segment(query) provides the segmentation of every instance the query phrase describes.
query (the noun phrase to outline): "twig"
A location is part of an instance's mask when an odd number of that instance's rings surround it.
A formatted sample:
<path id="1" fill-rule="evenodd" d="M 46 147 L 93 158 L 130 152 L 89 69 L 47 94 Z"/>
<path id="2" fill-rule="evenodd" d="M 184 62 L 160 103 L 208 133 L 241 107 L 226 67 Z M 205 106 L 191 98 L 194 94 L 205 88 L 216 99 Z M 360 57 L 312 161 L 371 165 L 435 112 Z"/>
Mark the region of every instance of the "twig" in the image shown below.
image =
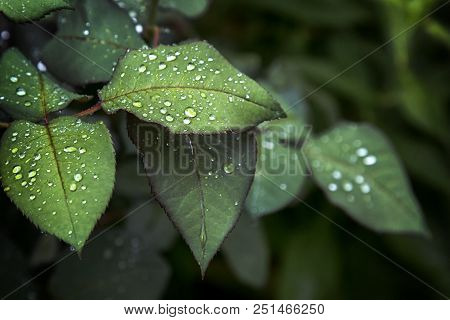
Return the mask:
<path id="1" fill-rule="evenodd" d="M 96 103 L 96 104 L 89 108 L 80 112 L 75 115 L 77 117 L 82 117 L 91 115 L 96 112 L 100 110 L 101 110 L 102 106 L 102 101 L 100 101 Z"/>

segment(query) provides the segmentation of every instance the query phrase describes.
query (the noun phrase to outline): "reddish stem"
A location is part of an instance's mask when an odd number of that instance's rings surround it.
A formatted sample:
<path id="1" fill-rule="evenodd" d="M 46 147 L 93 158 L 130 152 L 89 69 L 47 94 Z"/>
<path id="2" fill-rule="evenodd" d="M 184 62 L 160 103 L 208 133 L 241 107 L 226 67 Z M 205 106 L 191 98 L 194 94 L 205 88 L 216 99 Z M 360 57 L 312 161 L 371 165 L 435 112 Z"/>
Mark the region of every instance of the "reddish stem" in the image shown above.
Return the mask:
<path id="1" fill-rule="evenodd" d="M 94 113 L 98 111 L 102 108 L 102 101 L 100 101 L 91 107 L 76 114 L 75 116 L 80 117 L 88 116 L 93 114 Z"/>
<path id="2" fill-rule="evenodd" d="M 160 28 L 158 26 L 154 26 L 153 29 L 153 37 L 152 44 L 153 48 L 155 48 L 159 45 L 160 33 Z"/>
<path id="3" fill-rule="evenodd" d="M 9 123 L 0 122 L 0 128 L 7 128 L 11 125 Z"/>

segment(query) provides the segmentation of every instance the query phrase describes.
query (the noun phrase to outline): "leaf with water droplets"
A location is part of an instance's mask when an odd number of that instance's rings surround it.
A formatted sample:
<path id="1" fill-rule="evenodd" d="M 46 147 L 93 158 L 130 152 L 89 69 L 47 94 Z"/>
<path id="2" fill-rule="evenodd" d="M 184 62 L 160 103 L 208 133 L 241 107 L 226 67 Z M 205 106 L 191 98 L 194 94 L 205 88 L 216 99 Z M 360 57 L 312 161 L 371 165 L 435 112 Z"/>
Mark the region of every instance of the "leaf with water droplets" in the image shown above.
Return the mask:
<path id="1" fill-rule="evenodd" d="M 412 232 L 427 233 L 427 229 L 419 206 L 413 194 L 404 170 L 393 149 L 384 135 L 376 129 L 368 125 L 345 124 L 338 127 L 312 141 L 306 145 L 306 152 L 313 171 L 313 175 L 319 186 L 323 189 L 330 200 L 343 209 L 356 220 L 368 227 L 380 232 Z"/>
<path id="2" fill-rule="evenodd" d="M 83 246 L 100 215 L 104 212 L 112 192 L 115 173 L 115 159 L 110 136 L 106 126 L 102 123 L 89 124 L 73 117 L 61 117 L 44 126 L 21 120 L 12 123 L 2 137 L 0 152 L 0 171 L 5 192 L 25 215 L 41 229 L 52 234 L 79 249 Z"/>
<path id="3" fill-rule="evenodd" d="M 60 15 L 58 22 L 58 31 L 56 35 L 44 49 L 44 60 L 50 71 L 59 78 L 76 85 L 84 85 L 89 83 L 106 82 L 110 80 L 115 65 L 120 56 L 124 54 L 128 48 L 136 49 L 145 46 L 144 42 L 136 31 L 134 24 L 128 15 L 118 7 L 106 0 L 97 0 L 93 1 L 81 0 L 76 2 L 74 11 Z"/>
<path id="4" fill-rule="evenodd" d="M 150 14 L 151 4 L 153 0 L 149 1 L 150 0 L 113 0 L 118 6 L 126 11 L 131 19 L 136 23 L 147 24 L 149 20 Z"/>
<path id="5" fill-rule="evenodd" d="M 136 145 L 143 160 L 144 166 L 153 191 L 169 216 L 179 230 L 191 249 L 204 274 L 210 261 L 237 220 L 254 174 L 256 158 L 256 145 L 254 134 L 250 132 L 240 133 L 227 133 L 208 135 L 173 134 L 162 126 L 141 121 L 130 115 L 128 122 L 128 128 L 130 137 Z"/>
<path id="6" fill-rule="evenodd" d="M 122 109 L 128 111 L 142 120 L 163 125 L 175 133 L 216 133 L 231 130 L 241 130 L 255 126 L 264 121 L 283 117 L 284 113 L 279 104 L 268 92 L 251 79 L 241 73 L 233 67 L 211 46 L 204 41 L 176 46 L 162 46 L 152 50 L 137 50 L 129 52 L 119 63 L 112 80 L 100 93 L 104 110 L 110 114 Z"/>
<path id="7" fill-rule="evenodd" d="M 258 220 L 253 220 L 246 214 L 242 214 L 237 224 L 225 241 L 223 245 L 223 253 L 226 260 L 237 277 L 244 283 L 256 288 L 259 288 L 265 285 L 268 277 L 269 269 L 269 259 L 270 257 L 268 244 L 265 237 L 264 231 Z"/>
<path id="8" fill-rule="evenodd" d="M 61 9 L 67 9 L 72 8 L 69 0 L 0 0 L 0 11 L 10 18 L 18 22 L 27 22 L 41 18 L 49 12 Z"/>
<path id="9" fill-rule="evenodd" d="M 187 16 L 194 17 L 199 15 L 204 12 L 208 4 L 208 0 L 192 0 L 188 1 L 184 0 L 160 0 L 160 6 L 167 8 L 174 9 L 181 12 Z"/>
<path id="10" fill-rule="evenodd" d="M 72 100 L 81 98 L 81 96 L 66 90 L 61 87 L 52 80 L 44 73 L 40 71 L 27 60 L 19 50 L 15 48 L 11 48 L 2 55 L 0 62 L 0 106 L 15 119 L 37 120 L 41 119 L 48 113 L 60 110 L 68 106 Z"/>
<path id="11" fill-rule="evenodd" d="M 310 126 L 306 125 L 301 117 L 295 112 L 288 112 L 289 106 L 282 102 L 282 107 L 288 114 L 288 118 L 271 121 L 264 123 L 259 126 L 258 145 L 258 161 L 254 180 L 249 194 L 246 201 L 246 207 L 250 214 L 256 217 L 275 212 L 279 210 L 293 201 L 300 191 L 308 174 L 305 157 L 303 153 L 303 144 L 310 131 Z"/>

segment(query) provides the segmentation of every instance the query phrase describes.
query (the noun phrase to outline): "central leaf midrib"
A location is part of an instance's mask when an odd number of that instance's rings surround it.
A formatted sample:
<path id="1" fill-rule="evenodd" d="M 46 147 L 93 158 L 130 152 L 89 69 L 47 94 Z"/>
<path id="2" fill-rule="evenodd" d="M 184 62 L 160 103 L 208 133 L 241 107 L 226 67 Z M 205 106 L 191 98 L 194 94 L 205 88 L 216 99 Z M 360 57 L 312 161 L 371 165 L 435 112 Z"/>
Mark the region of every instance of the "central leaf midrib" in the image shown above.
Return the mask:
<path id="1" fill-rule="evenodd" d="M 38 78 L 40 87 L 41 99 L 40 98 L 41 103 L 41 107 L 45 117 L 46 121 L 45 126 L 44 124 L 49 141 L 49 145 L 56 165 L 58 177 L 62 187 L 64 195 L 64 201 L 67 211 L 71 225 L 74 236 L 77 242 L 78 238 L 76 232 L 74 223 L 72 219 L 71 211 L 67 201 L 68 197 L 67 191 L 65 187 L 61 169 L 59 163 L 57 155 L 56 149 L 51 132 L 49 127 L 49 123 L 47 123 L 47 118 L 48 114 L 46 105 L 47 105 L 46 93 L 44 80 L 41 74 L 38 72 Z M 78 243 L 75 244 L 78 246 Z"/>
<path id="2" fill-rule="evenodd" d="M 220 94 L 232 95 L 233 96 L 244 100 L 266 110 L 276 111 L 260 103 L 253 101 L 249 99 L 244 96 L 238 95 L 235 93 L 223 91 L 218 89 L 208 88 L 203 88 L 187 86 L 165 86 L 163 87 L 153 86 L 151 87 L 147 87 L 128 92 L 123 94 L 117 95 L 107 99 L 103 100 L 103 103 L 111 102 L 122 97 L 147 91 L 158 90 L 179 90 L 177 89 L 186 90 L 196 90 L 210 92 L 214 92 Z"/>
<path id="3" fill-rule="evenodd" d="M 205 207 L 204 208 L 205 201 L 204 194 L 201 181 L 197 160 L 197 154 L 196 149 L 193 144 L 193 142 L 190 136 L 186 136 L 189 141 L 189 145 L 192 153 L 194 167 L 195 177 L 197 184 L 200 196 L 200 200 L 201 224 L 200 235 L 203 228 L 205 232 L 206 241 L 207 243 L 208 239 L 206 226 Z M 206 242 L 205 245 L 204 246 L 201 242 L 202 253 L 202 257 L 203 261 L 205 259 L 206 249 Z"/>

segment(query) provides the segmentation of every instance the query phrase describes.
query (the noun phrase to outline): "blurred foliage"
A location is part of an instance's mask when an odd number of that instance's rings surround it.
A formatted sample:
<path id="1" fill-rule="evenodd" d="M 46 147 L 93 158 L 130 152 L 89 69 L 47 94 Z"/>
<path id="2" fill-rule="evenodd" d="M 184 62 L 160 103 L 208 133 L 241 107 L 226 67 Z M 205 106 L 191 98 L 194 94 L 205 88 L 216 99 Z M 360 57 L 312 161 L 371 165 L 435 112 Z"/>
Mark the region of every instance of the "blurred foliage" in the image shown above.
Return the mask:
<path id="1" fill-rule="evenodd" d="M 146 237 L 149 249 L 136 254 L 142 260 L 154 259 L 155 264 L 170 266 L 171 273 L 157 279 L 166 283 L 141 291 L 141 281 L 130 279 L 131 275 L 125 270 L 116 271 L 117 283 L 127 284 L 126 290 L 143 298 L 156 297 L 177 299 L 250 298 L 435 299 L 450 295 L 450 211 L 449 124 L 450 36 L 450 6 L 447 1 L 427 0 L 214 0 L 203 15 L 193 20 L 166 11 L 159 19 L 164 44 L 195 37 L 206 39 L 217 47 L 235 65 L 250 75 L 266 82 L 301 114 L 307 109 L 315 132 L 320 132 L 343 120 L 367 122 L 377 126 L 389 137 L 404 163 L 432 235 L 429 239 L 407 235 L 391 235 L 375 234 L 356 223 L 326 201 L 323 192 L 307 183 L 299 197 L 355 236 L 350 235 L 300 202 L 293 203 L 280 212 L 260 218 L 261 243 L 250 243 L 256 247 L 267 241 L 268 248 L 245 254 L 247 269 L 259 261 L 267 264 L 267 271 L 258 270 L 259 278 L 249 278 L 249 270 L 236 270 L 226 250 L 213 260 L 204 281 L 188 248 L 179 237 L 167 240 L 165 231 L 159 236 L 154 223 L 126 222 L 112 226 L 146 201 L 148 187 L 145 180 L 136 178 L 136 159 L 127 139 L 121 114 L 108 119 L 119 157 L 118 180 L 113 201 L 97 226 L 96 234 L 110 227 L 129 243 L 135 237 Z M 3 193 L 0 198 L 2 209 L 0 217 L 0 295 L 4 296 L 33 276 L 46 269 L 69 251 L 59 243 L 50 243 L 17 211 Z M 51 37 L 41 28 L 56 31 L 56 19 L 52 14 L 38 25 L 16 25 L 0 17 L 0 51 L 16 45 L 35 63 L 42 58 L 41 51 Z M 55 287 L 63 265 L 51 269 L 13 293 L 9 298 L 63 298 L 68 297 Z M 161 270 L 148 267 L 142 276 L 152 280 Z M 93 242 L 91 251 L 104 244 L 104 250 L 115 246 L 105 240 L 100 243 Z M 367 246 L 363 241 L 414 275 L 409 274 Z M 99 285 L 105 292 L 96 297 L 107 297 L 111 293 L 106 285 Z M 117 270 L 123 265 L 119 259 L 110 269 Z M 153 206 L 144 210 L 157 214 L 159 207 Z M 137 253 L 133 252 L 131 256 L 120 256 L 127 261 Z M 87 90 L 93 92 L 99 87 L 87 86 Z M 153 244 L 163 243 L 162 247 L 155 250 Z M 431 11 L 445 5 L 424 20 Z M 130 228 L 140 235 L 130 236 Z M 156 258 L 149 254 L 157 251 Z M 8 120 L 4 113 L 1 120 Z"/>

